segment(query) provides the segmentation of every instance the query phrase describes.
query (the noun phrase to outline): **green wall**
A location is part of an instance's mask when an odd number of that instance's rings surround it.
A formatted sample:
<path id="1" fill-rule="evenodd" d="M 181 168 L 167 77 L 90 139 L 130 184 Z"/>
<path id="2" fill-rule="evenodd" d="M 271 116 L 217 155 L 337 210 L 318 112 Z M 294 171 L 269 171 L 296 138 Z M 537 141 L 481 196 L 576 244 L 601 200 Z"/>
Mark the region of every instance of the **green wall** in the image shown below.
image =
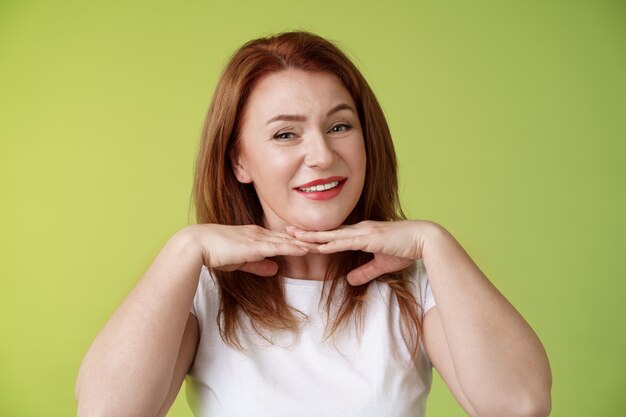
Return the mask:
<path id="1" fill-rule="evenodd" d="M 184 1 L 3 1 L 0 9 L 0 416 L 66 416 L 75 414 L 73 386 L 78 366 L 90 342 L 171 234 L 187 224 L 193 161 L 203 119 L 219 70 L 235 48 L 250 38 L 290 29 L 307 29 L 336 40 L 355 59 L 375 90 L 388 117 L 399 153 L 403 202 L 411 217 L 437 220 L 454 233 L 487 274 L 535 328 L 546 346 L 554 370 L 553 417 L 626 416 L 625 251 L 626 215 L 626 4 L 622 1 L 384 1 L 367 5 L 362 1 L 242 1 L 236 2 Z M 429 404 L 429 416 L 463 416 L 438 379 Z M 184 398 L 180 396 L 170 416 L 190 416 Z"/>

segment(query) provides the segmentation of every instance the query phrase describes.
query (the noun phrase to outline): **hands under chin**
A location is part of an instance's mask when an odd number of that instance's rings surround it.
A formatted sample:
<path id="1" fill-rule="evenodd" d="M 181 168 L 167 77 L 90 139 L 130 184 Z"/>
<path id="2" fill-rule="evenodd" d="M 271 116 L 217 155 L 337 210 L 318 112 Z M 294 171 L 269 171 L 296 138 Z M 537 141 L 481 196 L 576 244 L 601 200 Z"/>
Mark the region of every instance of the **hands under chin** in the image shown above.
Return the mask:
<path id="1" fill-rule="evenodd" d="M 416 260 L 422 258 L 424 244 L 427 231 L 435 225 L 429 222 L 417 221 L 400 221 L 388 222 L 364 221 L 353 225 L 343 226 L 335 230 L 315 232 L 302 230 L 288 225 L 286 232 L 301 242 L 318 244 L 314 251 L 327 254 L 353 250 L 358 250 L 371 253 L 375 256 L 371 261 L 349 272 L 347 276 L 348 282 L 352 285 L 360 285 L 372 280 L 386 273 L 395 272 L 407 267 Z"/>
<path id="2" fill-rule="evenodd" d="M 424 221 L 394 221 L 388 222 L 364 221 L 356 224 L 344 226 L 334 230 L 324 231 L 307 231 L 288 226 L 285 232 L 272 231 L 255 225 L 233 226 L 214 224 L 196 225 L 189 228 L 193 240 L 200 245 L 203 263 L 208 267 L 227 271 L 239 270 L 262 276 L 274 276 L 278 270 L 278 266 L 272 258 L 278 256 L 303 256 L 310 253 L 330 254 L 352 250 L 358 250 L 371 253 L 375 256 L 371 261 L 349 272 L 347 276 L 348 282 L 353 285 L 361 285 L 384 274 L 401 270 L 422 257 L 427 237 L 440 226 Z"/>

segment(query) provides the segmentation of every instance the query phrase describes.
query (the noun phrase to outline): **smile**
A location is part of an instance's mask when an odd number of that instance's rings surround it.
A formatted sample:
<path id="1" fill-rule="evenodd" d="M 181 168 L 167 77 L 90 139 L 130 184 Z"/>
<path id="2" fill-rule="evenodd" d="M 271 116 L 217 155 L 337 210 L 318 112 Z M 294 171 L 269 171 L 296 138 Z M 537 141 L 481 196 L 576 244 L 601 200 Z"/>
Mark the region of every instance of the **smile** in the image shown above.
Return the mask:
<path id="1" fill-rule="evenodd" d="M 322 178 L 302 184 L 292 189 L 302 196 L 310 200 L 331 200 L 341 193 L 344 186 L 347 181 L 347 177 L 339 176 L 334 176 L 326 178 Z"/>
<path id="2" fill-rule="evenodd" d="M 339 181 L 334 181 L 329 183 L 316 185 L 314 186 L 297 188 L 301 191 L 306 192 L 316 192 L 323 191 L 335 188 L 339 185 Z"/>

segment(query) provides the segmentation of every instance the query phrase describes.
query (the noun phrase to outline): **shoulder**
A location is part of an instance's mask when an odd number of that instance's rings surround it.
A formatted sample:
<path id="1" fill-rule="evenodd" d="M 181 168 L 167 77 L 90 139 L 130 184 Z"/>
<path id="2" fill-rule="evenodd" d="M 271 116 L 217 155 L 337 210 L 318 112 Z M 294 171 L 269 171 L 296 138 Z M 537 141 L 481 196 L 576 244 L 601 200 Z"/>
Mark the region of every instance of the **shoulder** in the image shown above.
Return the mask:
<path id="1" fill-rule="evenodd" d="M 209 268 L 203 266 L 200 273 L 196 294 L 194 300 L 194 305 L 197 299 L 201 299 L 214 298 L 219 292 L 219 288 L 215 277 Z"/>
<path id="2" fill-rule="evenodd" d="M 215 276 L 208 267 L 202 266 L 199 279 L 198 288 L 204 290 L 214 292 L 212 291 L 217 291 L 218 287 Z"/>
<path id="3" fill-rule="evenodd" d="M 414 288 L 414 295 L 422 309 L 424 314 L 436 304 L 428 279 L 427 271 L 422 259 L 419 259 L 406 269 L 408 278 Z"/>
<path id="4" fill-rule="evenodd" d="M 218 286 L 214 277 L 209 268 L 203 266 L 201 270 L 199 279 L 191 310 L 191 313 L 197 317 L 201 329 L 204 327 L 205 321 L 208 317 L 216 316 L 218 310 L 219 296 Z"/>

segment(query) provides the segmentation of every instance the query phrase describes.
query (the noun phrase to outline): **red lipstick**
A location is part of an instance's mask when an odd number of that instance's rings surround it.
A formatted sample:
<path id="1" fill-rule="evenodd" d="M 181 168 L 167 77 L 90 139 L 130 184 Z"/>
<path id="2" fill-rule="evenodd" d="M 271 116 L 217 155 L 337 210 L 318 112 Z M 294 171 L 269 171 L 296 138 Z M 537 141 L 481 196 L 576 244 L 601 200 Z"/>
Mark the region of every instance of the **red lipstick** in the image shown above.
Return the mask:
<path id="1" fill-rule="evenodd" d="M 306 183 L 294 188 L 294 191 L 306 198 L 312 200 L 327 200 L 336 197 L 341 191 L 347 180 L 346 177 L 335 176 L 322 179 L 319 179 Z M 321 185 L 334 185 L 331 189 L 311 190 L 309 189 Z M 336 182 L 336 185 L 332 184 Z"/>
<path id="2" fill-rule="evenodd" d="M 340 182 L 345 180 L 347 178 L 345 177 L 337 176 L 333 176 L 328 178 L 318 179 L 298 186 L 294 188 L 296 189 L 301 188 L 306 188 L 322 184 L 325 184 L 330 183 L 336 181 Z"/>

